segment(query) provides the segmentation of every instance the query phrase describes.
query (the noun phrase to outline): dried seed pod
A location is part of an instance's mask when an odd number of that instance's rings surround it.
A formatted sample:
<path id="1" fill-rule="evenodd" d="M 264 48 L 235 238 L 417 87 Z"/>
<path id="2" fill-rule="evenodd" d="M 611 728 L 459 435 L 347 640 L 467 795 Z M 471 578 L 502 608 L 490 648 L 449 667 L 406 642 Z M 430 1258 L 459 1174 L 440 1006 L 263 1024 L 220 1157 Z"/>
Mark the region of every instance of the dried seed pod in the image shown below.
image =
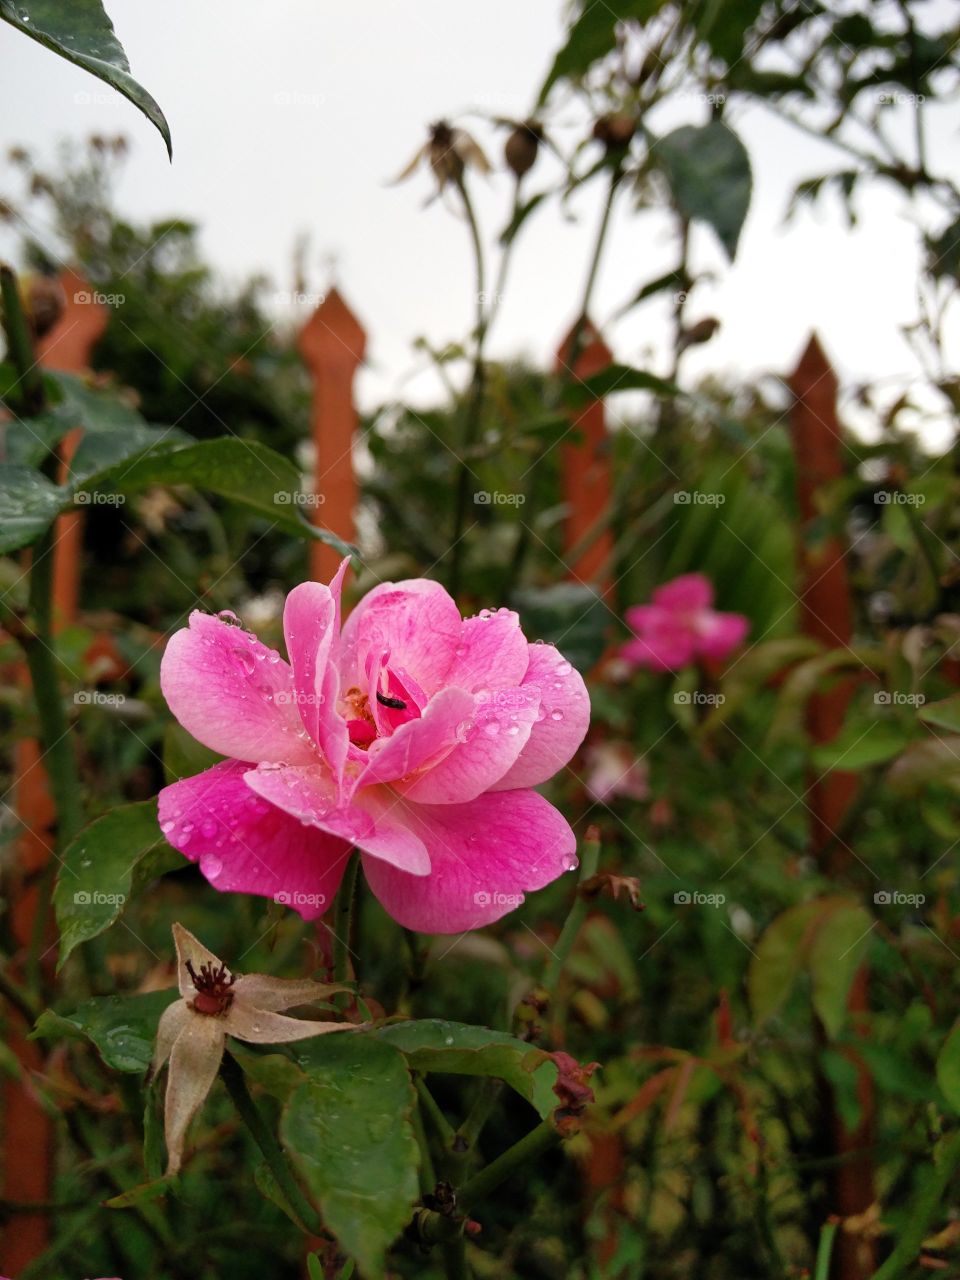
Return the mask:
<path id="1" fill-rule="evenodd" d="M 544 131 L 541 124 L 534 120 L 528 120 L 517 124 L 506 140 L 504 151 L 505 160 L 508 167 L 519 180 L 532 168 L 537 158 L 540 144 L 544 138 Z"/>
<path id="2" fill-rule="evenodd" d="M 595 121 L 592 132 L 594 139 L 601 142 L 608 151 L 624 150 L 630 143 L 636 130 L 636 118 L 625 112 L 616 112 L 603 115 Z"/>

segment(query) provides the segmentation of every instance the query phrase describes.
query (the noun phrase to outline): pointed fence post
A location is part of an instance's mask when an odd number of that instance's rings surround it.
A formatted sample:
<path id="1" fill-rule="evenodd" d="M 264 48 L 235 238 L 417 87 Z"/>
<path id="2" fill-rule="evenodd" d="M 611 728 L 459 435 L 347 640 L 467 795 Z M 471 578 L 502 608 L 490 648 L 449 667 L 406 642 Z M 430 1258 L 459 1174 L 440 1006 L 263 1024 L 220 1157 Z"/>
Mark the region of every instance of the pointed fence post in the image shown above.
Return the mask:
<path id="1" fill-rule="evenodd" d="M 357 488 L 353 462 L 353 438 L 357 423 L 353 392 L 355 373 L 365 354 L 366 332 L 334 287 L 319 305 L 300 333 L 298 347 L 313 380 L 312 432 L 315 449 L 314 493 L 316 502 L 311 511 L 312 521 L 329 529 L 348 542 L 354 541 Z M 310 571 L 312 579 L 327 582 L 335 572 L 341 556 L 334 548 L 315 540 L 310 547 Z"/>
<path id="2" fill-rule="evenodd" d="M 836 535 L 811 546 L 806 534 L 820 514 L 819 492 L 844 474 L 842 433 L 836 410 L 838 379 L 814 333 L 788 382 L 794 398 L 790 419 L 801 527 L 799 562 L 801 589 L 801 631 L 831 649 L 850 644 L 852 637 L 852 605 L 844 542 Z M 831 1210 L 845 1218 L 865 1211 L 875 1200 L 871 1149 L 873 1138 L 875 1104 L 872 1077 L 862 1064 L 855 1061 L 862 1120 L 849 1132 L 838 1114 L 832 1092 L 824 1081 L 824 1095 L 828 1098 L 834 1151 L 838 1159 L 833 1173 Z M 858 791 L 858 775 L 836 769 L 813 777 L 808 793 L 812 851 L 830 875 L 842 875 L 851 858 L 843 842 L 832 842 Z M 807 708 L 807 728 L 814 743 L 830 742 L 842 727 L 858 678 L 852 677 L 810 697 Z M 833 1273 L 837 1280 L 864 1280 L 875 1271 L 874 1246 L 842 1231 L 838 1233 Z M 861 966 L 852 984 L 848 1006 L 855 1019 L 869 1010 L 869 983 L 867 967 Z"/>
<path id="3" fill-rule="evenodd" d="M 603 596 L 611 591 L 613 539 L 609 525 L 612 491 L 605 407 L 602 398 L 596 398 L 571 413 L 571 426 L 583 439 L 561 444 L 563 495 L 568 508 L 565 530 L 565 545 L 569 577 L 596 586 Z M 608 367 L 614 358 L 590 319 L 584 318 L 577 321 L 560 344 L 556 359 L 556 373 L 570 375 L 575 380 L 584 380 Z"/>
<path id="4" fill-rule="evenodd" d="M 35 739 L 20 739 L 14 749 L 14 796 L 23 831 L 17 842 L 17 870 L 9 891 L 12 930 L 18 947 L 29 947 L 40 906 L 39 883 L 52 855 L 52 824 L 55 816 L 40 745 Z M 3 1089 L 3 1198 L 43 1203 L 51 1198 L 53 1161 L 53 1130 L 50 1119 L 33 1093 L 15 1080 L 6 1080 Z M 44 368 L 74 373 L 87 372 L 93 346 L 107 325 L 106 310 L 93 301 L 93 291 L 74 271 L 64 271 L 59 278 L 66 300 L 62 316 L 36 345 L 37 360 Z M 57 518 L 53 553 L 53 620 L 57 630 L 73 621 L 77 612 L 84 513 L 78 509 Z M 16 1276 L 43 1252 L 49 1240 L 49 1216 L 42 1212 L 15 1214 L 3 1230 L 3 1268 Z M 26 1038 L 29 1028 L 18 1014 L 12 1013 L 8 1040 L 25 1073 L 42 1068 L 44 1055 L 37 1043 Z M 69 477 L 69 463 L 83 433 L 79 429 L 70 433 L 61 444 L 58 480 L 61 484 Z"/>

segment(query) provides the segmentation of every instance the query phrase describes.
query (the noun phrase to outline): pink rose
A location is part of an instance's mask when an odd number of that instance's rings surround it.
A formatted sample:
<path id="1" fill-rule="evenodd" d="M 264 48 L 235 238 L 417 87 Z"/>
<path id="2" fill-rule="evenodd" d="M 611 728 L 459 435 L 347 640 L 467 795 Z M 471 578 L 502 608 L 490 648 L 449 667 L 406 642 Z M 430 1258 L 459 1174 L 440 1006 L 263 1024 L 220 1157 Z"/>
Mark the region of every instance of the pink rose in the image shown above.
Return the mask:
<path id="1" fill-rule="evenodd" d="M 635 606 L 626 610 L 625 617 L 635 636 L 620 649 L 620 657 L 635 666 L 661 671 L 676 671 L 697 659 L 722 660 L 741 644 L 749 629 L 749 620 L 741 614 L 716 612 L 712 608 L 714 592 L 709 579 L 696 572 L 676 578 L 654 590 L 651 604 Z"/>
<path id="2" fill-rule="evenodd" d="M 289 664 L 246 630 L 197 610 L 167 644 L 161 667 L 161 687 L 174 716 L 198 741 L 229 758 L 203 773 L 166 787 L 159 795 L 159 824 L 170 843 L 193 861 L 216 889 L 262 894 L 292 905 L 305 919 L 320 916 L 333 901 L 351 845 L 360 848 L 367 881 L 388 912 L 408 929 L 455 933 L 493 922 L 522 900 L 523 891 L 540 888 L 576 864 L 574 835 L 563 816 L 532 789 L 567 763 L 586 734 L 590 703 L 582 678 L 553 646 L 527 644 L 515 613 L 502 609 L 462 620 L 456 604 L 440 584 L 423 579 L 380 585 L 366 595 L 341 628 L 340 598 L 346 560 L 329 586 L 307 581 L 286 598 L 283 622 Z"/>

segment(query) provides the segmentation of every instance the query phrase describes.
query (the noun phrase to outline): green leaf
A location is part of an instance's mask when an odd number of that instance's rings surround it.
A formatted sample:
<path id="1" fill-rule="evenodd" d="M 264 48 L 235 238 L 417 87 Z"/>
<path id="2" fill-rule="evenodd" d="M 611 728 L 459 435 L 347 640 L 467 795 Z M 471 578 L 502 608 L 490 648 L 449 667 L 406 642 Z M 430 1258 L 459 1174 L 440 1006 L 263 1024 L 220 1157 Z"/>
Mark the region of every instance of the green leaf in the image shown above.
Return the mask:
<path id="1" fill-rule="evenodd" d="M 911 735 L 908 729 L 895 723 L 876 722 L 866 725 L 855 720 L 845 726 L 839 735 L 832 741 L 815 748 L 812 753 L 813 764 L 819 769 L 856 772 L 887 761 L 900 754 L 910 741 Z"/>
<path id="2" fill-rule="evenodd" d="M 110 85 L 134 104 L 159 131 L 172 159 L 172 145 L 169 127 L 161 109 L 151 96 L 130 74 L 129 63 L 108 16 L 99 0 L 70 0 L 69 4 L 58 0 L 0 0 L 0 17 L 36 41 Z"/>
<path id="3" fill-rule="evenodd" d="M 310 1078 L 293 1093 L 283 1112 L 280 1131 L 283 1144 L 328 1227 L 368 1280 L 382 1276 L 386 1251 L 407 1224 L 419 1192 L 417 1171 L 419 1155 L 410 1119 L 415 1097 L 404 1059 L 396 1049 L 373 1036 L 346 1034 L 316 1038 L 297 1056 Z"/>
<path id="4" fill-rule="evenodd" d="M 854 902 L 838 902 L 833 908 L 825 912 L 811 941 L 808 964 L 813 984 L 813 1005 L 830 1038 L 836 1039 L 845 1023 L 847 1015 L 847 1000 L 854 977 L 862 961 L 874 923 L 866 909 Z"/>
<path id="5" fill-rule="evenodd" d="M 62 1015 L 50 1010 L 43 1011 L 37 1022 L 31 1037 L 88 1039 L 97 1049 L 106 1065 L 121 1072 L 145 1073 L 152 1059 L 157 1026 L 162 1012 L 179 996 L 176 988 L 139 995 L 126 996 L 115 995 L 90 999 L 79 1006 L 72 1014 Z"/>
<path id="6" fill-rule="evenodd" d="M 60 967 L 77 945 L 101 934 L 117 920 L 136 889 L 169 870 L 183 865 L 183 858 L 164 840 L 158 824 L 156 799 L 117 807 L 91 823 L 72 841 L 64 852 L 54 892 L 54 904 L 60 936 Z"/>
<path id="7" fill-rule="evenodd" d="M 946 1040 L 937 1058 L 936 1065 L 936 1078 L 946 1100 L 955 1111 L 960 1112 L 960 1021 L 953 1028 Z"/>
<path id="8" fill-rule="evenodd" d="M 165 780 L 168 784 L 202 773 L 224 758 L 199 743 L 176 722 L 171 721 L 164 730 L 163 745 L 163 767 Z"/>
<path id="9" fill-rule="evenodd" d="M 176 1181 L 176 1175 L 158 1177 L 115 1196 L 103 1202 L 104 1207 L 115 1209 L 124 1209 L 155 1200 L 167 1194 L 172 1188 Z"/>
<path id="10" fill-rule="evenodd" d="M 638 390 L 651 391 L 663 396 L 676 396 L 684 393 L 674 384 L 648 372 L 619 364 L 612 364 L 596 374 L 576 382 L 565 390 L 564 400 L 570 405 L 577 406 L 594 399 L 601 399 L 615 392 Z"/>
<path id="11" fill-rule="evenodd" d="M 161 453 L 154 453 L 94 474 L 87 482 L 89 488 L 108 487 L 130 492 L 155 485 L 191 485 L 243 504 L 302 537 L 312 536 L 333 546 L 344 555 L 355 554 L 355 549 L 331 532 L 313 526 L 303 515 L 297 496 L 300 491 L 300 473 L 292 463 L 262 443 L 230 437 L 216 439 Z"/>
<path id="12" fill-rule="evenodd" d="M 499 236 L 500 243 L 504 246 L 508 246 L 515 237 L 526 220 L 544 199 L 548 193 L 542 192 L 534 195 L 516 208 L 510 220 Z"/>
<path id="13" fill-rule="evenodd" d="M 614 9 L 599 0 L 584 0 L 582 11 L 569 31 L 566 42 L 558 52 L 539 94 L 538 106 L 545 102 L 553 85 L 561 79 L 575 79 L 581 77 L 594 62 L 610 53 L 615 46 L 617 21 L 629 19 L 645 21 L 660 8 L 664 0 L 624 0 Z"/>
<path id="14" fill-rule="evenodd" d="M 750 203 L 752 180 L 749 156 L 738 136 L 718 119 L 703 126 L 684 125 L 654 143 L 651 155 L 666 177 L 679 212 L 685 217 L 705 222 L 714 229 L 731 261 L 735 256 L 738 240 Z"/>
<path id="15" fill-rule="evenodd" d="M 392 1024 L 376 1033 L 378 1038 L 392 1044 L 404 1054 L 410 1067 L 417 1071 L 493 1077 L 503 1080 L 536 1108 L 543 1119 L 557 1107 L 557 1098 L 553 1091 L 557 1073 L 555 1065 L 527 1043 L 508 1034 L 481 1027 L 435 1019 Z"/>
<path id="16" fill-rule="evenodd" d="M 943 728 L 952 733 L 960 733 L 960 693 L 943 700 L 922 706 L 919 712 L 920 719 L 927 723 Z"/>
<path id="17" fill-rule="evenodd" d="M 62 492 L 39 472 L 25 466 L 0 464 L 0 555 L 31 544 L 42 535 L 59 513 L 62 501 Z"/>
<path id="18" fill-rule="evenodd" d="M 549 587 L 529 587 L 516 590 L 512 593 L 512 603 L 520 614 L 526 634 L 557 646 L 567 660 L 581 672 L 589 671 L 599 660 L 604 650 L 610 612 L 600 596 L 589 587 L 571 583 L 559 583 Z"/>
<path id="19" fill-rule="evenodd" d="M 774 919 L 761 936 L 748 971 L 748 996 L 755 1020 L 761 1023 L 778 1011 L 789 995 L 802 969 L 807 936 L 812 929 L 822 904 L 814 900 L 789 908 Z"/>

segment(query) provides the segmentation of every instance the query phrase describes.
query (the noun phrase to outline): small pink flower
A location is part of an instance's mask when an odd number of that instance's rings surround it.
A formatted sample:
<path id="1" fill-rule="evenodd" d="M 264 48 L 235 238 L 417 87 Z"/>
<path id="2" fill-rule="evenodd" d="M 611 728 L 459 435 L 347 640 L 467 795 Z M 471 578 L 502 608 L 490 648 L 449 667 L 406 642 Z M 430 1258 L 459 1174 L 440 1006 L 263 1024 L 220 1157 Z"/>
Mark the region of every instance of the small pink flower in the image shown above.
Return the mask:
<path id="1" fill-rule="evenodd" d="M 651 604 L 635 606 L 626 610 L 626 620 L 635 636 L 620 649 L 621 657 L 635 666 L 661 671 L 676 671 L 697 659 L 722 660 L 741 644 L 749 629 L 749 620 L 741 614 L 716 612 L 712 608 L 714 587 L 704 575 L 691 572 L 659 587 L 654 591 Z"/>
<path id="2" fill-rule="evenodd" d="M 575 837 L 563 816 L 532 788 L 545 781 L 570 760 L 586 733 L 590 703 L 582 678 L 553 646 L 526 643 L 516 614 L 504 608 L 462 620 L 455 602 L 437 582 L 421 579 L 382 584 L 367 594 L 341 628 L 340 598 L 346 560 L 329 586 L 307 581 L 288 594 L 282 619 L 290 664 L 244 629 L 198 611 L 167 645 L 161 668 L 161 687 L 174 716 L 198 741 L 229 758 L 203 773 L 168 786 L 159 794 L 159 824 L 170 843 L 195 862 L 215 889 L 261 894 L 290 905 L 305 918 L 320 916 L 333 901 L 351 846 L 360 848 L 367 881 L 388 912 L 407 928 L 428 932 L 458 933 L 491 922 L 575 863 Z"/>
<path id="3" fill-rule="evenodd" d="M 640 800 L 649 798 L 649 772 L 645 762 L 637 757 L 626 744 L 618 742 L 601 742 L 588 747 L 585 754 L 586 768 L 586 788 L 589 795 L 598 802 L 606 802 L 618 796 Z"/>

